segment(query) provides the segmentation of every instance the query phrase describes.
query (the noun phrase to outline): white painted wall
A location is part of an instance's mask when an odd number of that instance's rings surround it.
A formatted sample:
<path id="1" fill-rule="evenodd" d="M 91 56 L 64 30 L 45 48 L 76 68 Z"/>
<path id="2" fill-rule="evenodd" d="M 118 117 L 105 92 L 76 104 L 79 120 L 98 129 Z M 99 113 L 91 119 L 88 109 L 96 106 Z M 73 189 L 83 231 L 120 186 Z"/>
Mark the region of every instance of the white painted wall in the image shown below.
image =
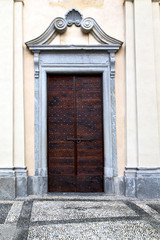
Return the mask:
<path id="1" fill-rule="evenodd" d="M 23 6 L 22 2 L 15 2 L 14 7 L 14 166 L 17 167 L 23 167 L 25 164 L 24 140 L 24 95 L 23 74 Z"/>
<path id="2" fill-rule="evenodd" d="M 13 166 L 13 4 L 13 0 L 0 0 L 0 31 L 1 35 L 0 40 L 0 167 L 9 167 Z"/>

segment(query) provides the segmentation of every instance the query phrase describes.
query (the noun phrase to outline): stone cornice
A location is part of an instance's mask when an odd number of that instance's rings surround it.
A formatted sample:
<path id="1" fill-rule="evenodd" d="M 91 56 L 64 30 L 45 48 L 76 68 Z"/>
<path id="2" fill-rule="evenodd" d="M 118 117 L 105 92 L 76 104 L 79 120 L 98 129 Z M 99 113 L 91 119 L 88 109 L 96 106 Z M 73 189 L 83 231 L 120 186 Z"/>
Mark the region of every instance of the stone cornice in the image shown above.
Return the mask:
<path id="1" fill-rule="evenodd" d="M 119 50 L 120 46 L 119 44 L 115 44 L 109 45 L 105 44 L 99 45 L 38 45 L 32 44 L 34 45 L 29 45 L 29 48 L 32 52 L 37 53 L 37 58 L 39 53 L 39 52 L 43 51 L 47 52 L 48 51 L 52 52 L 61 51 L 73 51 L 78 52 L 78 51 L 82 52 L 83 51 L 95 51 L 93 52 L 100 51 L 104 51 L 111 53 L 115 53 Z"/>

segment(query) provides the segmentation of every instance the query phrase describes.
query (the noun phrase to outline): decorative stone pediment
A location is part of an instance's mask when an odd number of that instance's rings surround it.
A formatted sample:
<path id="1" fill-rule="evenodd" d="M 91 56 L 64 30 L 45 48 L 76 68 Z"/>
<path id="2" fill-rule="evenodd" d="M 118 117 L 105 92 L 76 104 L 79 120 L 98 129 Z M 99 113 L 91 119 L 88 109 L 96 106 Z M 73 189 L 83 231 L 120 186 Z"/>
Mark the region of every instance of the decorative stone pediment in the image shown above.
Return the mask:
<path id="1" fill-rule="evenodd" d="M 120 47 L 122 44 L 122 42 L 112 37 L 111 37 L 105 33 L 94 19 L 90 17 L 83 19 L 82 14 L 77 10 L 73 8 L 73 9 L 67 12 L 65 16 L 65 18 L 59 17 L 55 18 L 51 23 L 44 33 L 38 37 L 30 41 L 26 42 L 26 45 L 29 47 L 35 45 L 47 45 L 51 43 L 53 39 L 58 35 L 56 34 L 63 34 L 67 29 L 67 27 L 74 25 L 81 28 L 81 31 L 86 34 L 92 34 L 95 39 L 100 43 L 102 44 L 113 45 L 117 45 Z"/>

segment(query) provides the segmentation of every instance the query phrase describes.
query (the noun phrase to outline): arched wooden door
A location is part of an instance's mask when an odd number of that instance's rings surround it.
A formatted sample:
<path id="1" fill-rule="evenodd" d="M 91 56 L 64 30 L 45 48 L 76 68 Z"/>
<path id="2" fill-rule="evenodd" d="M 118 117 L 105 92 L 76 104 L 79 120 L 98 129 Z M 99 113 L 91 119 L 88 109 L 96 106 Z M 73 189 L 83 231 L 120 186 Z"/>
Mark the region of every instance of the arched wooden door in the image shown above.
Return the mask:
<path id="1" fill-rule="evenodd" d="M 103 110 L 102 87 L 102 75 L 57 75 L 49 74 L 47 81 L 48 90 L 47 105 L 47 109 L 48 145 L 48 192 L 103 192 L 104 159 L 103 146 Z"/>

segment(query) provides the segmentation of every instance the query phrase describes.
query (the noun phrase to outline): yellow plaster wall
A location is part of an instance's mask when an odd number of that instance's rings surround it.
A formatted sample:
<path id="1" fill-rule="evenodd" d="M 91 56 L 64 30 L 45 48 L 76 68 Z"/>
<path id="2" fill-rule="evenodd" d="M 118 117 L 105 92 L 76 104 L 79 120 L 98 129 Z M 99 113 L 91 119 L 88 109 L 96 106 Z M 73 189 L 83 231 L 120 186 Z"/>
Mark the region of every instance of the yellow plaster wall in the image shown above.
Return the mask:
<path id="1" fill-rule="evenodd" d="M 73 8 L 74 5 L 74 8 L 81 9 L 81 10 L 87 8 L 93 7 L 98 8 L 102 8 L 104 5 L 104 0 L 76 0 L 77 1 L 73 0 L 49 0 L 49 2 L 50 6 L 55 7 L 55 6 L 59 6 L 63 7 L 67 9 L 69 9 Z"/>
<path id="2" fill-rule="evenodd" d="M 64 17 L 67 11 L 73 8 L 80 10 L 84 17 L 93 17 L 107 34 L 124 42 L 124 13 L 123 0 L 47 0 L 24 0 L 24 42 L 28 41 L 38 36 L 43 33 L 55 17 Z M 26 160 L 26 164 L 28 169 L 29 175 L 34 175 L 34 73 L 33 54 L 24 46 L 24 81 L 25 103 L 25 138 Z M 118 167 L 119 175 L 123 175 L 125 164 L 125 90 L 124 67 L 124 45 L 116 55 L 116 76 L 115 80 L 116 96 L 117 127 L 117 149 Z M 55 44 L 73 44 L 75 39 L 78 39 L 78 43 L 85 44 L 90 43 L 88 44 L 96 43 L 91 36 L 85 36 L 81 33 L 79 28 L 72 27 L 62 37 L 58 37 L 52 42 Z"/>

